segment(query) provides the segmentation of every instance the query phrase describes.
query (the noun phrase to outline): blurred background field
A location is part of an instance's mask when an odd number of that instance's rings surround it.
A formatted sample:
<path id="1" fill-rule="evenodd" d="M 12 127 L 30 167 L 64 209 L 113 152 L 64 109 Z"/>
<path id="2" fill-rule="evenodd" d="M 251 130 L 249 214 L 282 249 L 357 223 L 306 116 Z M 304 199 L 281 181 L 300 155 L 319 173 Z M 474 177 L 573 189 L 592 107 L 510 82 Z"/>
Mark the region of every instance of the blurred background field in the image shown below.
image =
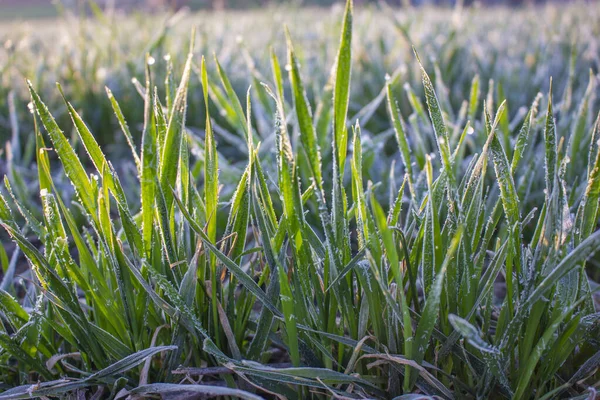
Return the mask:
<path id="1" fill-rule="evenodd" d="M 104 7 L 114 7 L 126 10 L 162 11 L 166 9 L 177 9 L 186 7 L 192 10 L 223 9 L 243 9 L 263 7 L 270 5 L 291 4 L 297 6 L 331 6 L 340 0 L 96 0 L 97 5 Z M 6 19 L 15 18 L 30 18 L 49 17 L 58 15 L 58 11 L 55 5 L 59 0 L 6 0 L 0 0 L 0 18 Z M 396 6 L 419 5 L 438 5 L 449 6 L 454 5 L 459 1 L 466 5 L 478 4 L 487 5 L 529 5 L 545 3 L 549 0 L 386 0 L 388 4 Z M 60 3 L 69 8 L 75 8 L 79 7 L 78 0 L 61 0 Z M 361 6 L 376 3 L 380 0 L 357 0 L 355 4 Z M 572 0 L 554 0 L 554 2 L 569 2 Z"/>
<path id="2" fill-rule="evenodd" d="M 158 70 L 165 67 L 164 57 L 172 57 L 176 71 L 181 71 L 190 28 L 195 25 L 198 31 L 197 56 L 216 54 L 227 71 L 238 94 L 242 95 L 253 82 L 268 81 L 269 47 L 273 46 L 279 56 L 284 57 L 284 24 L 288 26 L 297 44 L 304 71 L 312 80 L 307 94 L 314 100 L 320 97 L 330 71 L 322 66 L 333 64 L 338 39 L 339 19 L 343 10 L 340 4 L 323 8 L 303 7 L 294 2 L 284 5 L 270 4 L 267 9 L 255 8 L 241 12 L 233 7 L 224 11 L 194 11 L 187 7 L 174 11 L 163 5 L 157 6 L 162 12 L 147 13 L 148 2 L 127 11 L 104 4 L 88 2 L 50 4 L 41 0 L 10 1 L 2 0 L 0 6 L 3 21 L 0 26 L 0 142 L 11 136 L 8 95 L 13 92 L 15 109 L 21 129 L 25 131 L 31 127 L 31 118 L 27 117 L 25 78 L 31 79 L 42 92 L 47 103 L 65 122 L 64 107 L 54 86 L 55 82 L 62 83 L 69 98 L 80 111 L 101 142 L 110 146 L 116 139 L 118 128 L 104 90 L 106 85 L 124 105 L 123 114 L 134 125 L 141 122 L 141 98 L 137 93 L 131 78 L 142 80 L 144 55 L 149 52 L 157 61 Z M 493 78 L 508 100 L 524 105 L 531 101 L 537 92 L 547 90 L 549 75 L 557 80 L 556 93 L 563 97 L 584 90 L 588 80 L 588 69 L 598 67 L 598 42 L 600 9 L 580 3 L 568 6 L 558 3 L 519 9 L 500 7 L 435 8 L 431 7 L 388 8 L 387 3 L 379 1 L 358 6 L 356 15 L 355 70 L 360 78 L 353 83 L 350 110 L 356 113 L 378 96 L 385 82 L 385 75 L 399 73 L 398 90 L 409 84 L 418 95 L 422 92 L 411 46 L 415 45 L 424 58 L 436 62 L 435 74 L 447 85 L 449 102 L 457 109 L 474 76 L 479 74 L 484 92 Z M 198 78 L 191 80 L 188 123 L 191 128 L 198 127 L 204 119 Z M 388 128 L 384 107 L 378 107 L 366 128 L 374 132 Z M 401 109 L 408 112 L 408 97 L 400 96 Z M 58 16 L 42 19 L 29 19 L 24 16 L 50 16 L 53 12 Z M 256 96 L 261 89 L 255 86 L 251 92 Z M 519 110 L 513 108 L 510 113 L 515 116 Z M 226 120 L 222 119 L 223 127 L 228 129 Z"/>

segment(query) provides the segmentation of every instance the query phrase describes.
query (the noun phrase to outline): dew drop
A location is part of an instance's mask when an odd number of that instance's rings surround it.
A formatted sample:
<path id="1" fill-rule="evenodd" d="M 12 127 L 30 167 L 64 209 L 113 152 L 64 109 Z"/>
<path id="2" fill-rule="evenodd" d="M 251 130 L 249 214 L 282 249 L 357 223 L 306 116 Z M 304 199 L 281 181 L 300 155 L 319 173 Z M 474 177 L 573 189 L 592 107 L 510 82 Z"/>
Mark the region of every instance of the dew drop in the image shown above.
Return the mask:
<path id="1" fill-rule="evenodd" d="M 469 127 L 467 130 L 467 134 L 469 135 L 472 135 L 474 132 L 474 128 L 470 126 Z"/>
<path id="2" fill-rule="evenodd" d="M 387 73 L 385 75 L 385 81 L 387 82 L 391 80 L 391 76 Z"/>
<path id="3" fill-rule="evenodd" d="M 290 64 L 286 64 L 285 66 L 285 70 L 287 71 L 291 71 L 292 70 L 292 66 Z"/>
<path id="4" fill-rule="evenodd" d="M 32 102 L 29 102 L 27 105 L 27 106 L 29 110 L 29 112 L 33 114 L 34 112 L 34 106 Z"/>
<path id="5" fill-rule="evenodd" d="M 169 54 L 167 54 L 163 56 L 163 58 L 166 62 L 167 61 L 171 60 L 171 55 Z"/>
<path id="6" fill-rule="evenodd" d="M 102 80 L 101 81 L 105 79 L 107 75 L 107 71 L 106 68 L 101 67 L 100 69 L 99 67 L 96 73 L 96 76 L 98 80 Z"/>
<path id="7" fill-rule="evenodd" d="M 149 56 L 147 60 L 148 65 L 154 65 L 156 61 L 154 57 L 150 56 Z"/>

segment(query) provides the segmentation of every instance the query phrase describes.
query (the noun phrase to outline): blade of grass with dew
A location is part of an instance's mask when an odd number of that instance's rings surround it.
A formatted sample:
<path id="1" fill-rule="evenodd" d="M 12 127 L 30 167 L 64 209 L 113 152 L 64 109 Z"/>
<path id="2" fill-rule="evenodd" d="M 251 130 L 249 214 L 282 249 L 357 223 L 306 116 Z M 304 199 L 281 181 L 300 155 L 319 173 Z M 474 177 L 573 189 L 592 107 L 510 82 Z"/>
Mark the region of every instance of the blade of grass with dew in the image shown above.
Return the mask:
<path id="1" fill-rule="evenodd" d="M 294 104 L 301 134 L 300 138 L 308 159 L 310 165 L 314 180 L 320 190 L 323 190 L 322 185 L 321 156 L 313 123 L 312 114 L 300 75 L 298 62 L 294 50 L 290 35 L 288 31 L 286 31 L 288 51 L 288 62 L 291 68 L 289 73 L 294 97 Z"/>
<path id="2" fill-rule="evenodd" d="M 141 173 L 141 161 L 136 148 L 131 132 L 123 114 L 122 110 L 118 102 L 109 88 L 105 86 L 106 94 L 109 99 L 115 115 L 116 116 L 122 131 L 131 150 L 137 168 L 139 173 Z"/>
<path id="3" fill-rule="evenodd" d="M 555 182 L 557 163 L 557 146 L 556 129 L 552 105 L 552 79 L 550 82 L 550 87 L 548 97 L 548 103 L 544 133 L 545 149 L 546 186 L 546 198 L 549 199 L 552 195 L 555 186 Z"/>
<path id="4" fill-rule="evenodd" d="M 45 105 L 33 88 L 31 82 L 28 82 L 29 89 L 36 111 L 40 118 L 48 133 L 56 151 L 60 158 L 66 173 L 73 185 L 87 212 L 94 218 L 96 208 L 96 204 L 90 182 L 84 168 L 76 154 Z"/>
<path id="5" fill-rule="evenodd" d="M 415 195 L 413 185 L 414 174 L 411 157 L 411 149 L 407 139 L 406 132 L 403 121 L 394 96 L 392 90 L 390 83 L 386 83 L 387 97 L 387 102 L 388 110 L 394 129 L 396 135 L 396 139 L 401 152 L 403 162 L 408 179 L 409 187 L 411 194 L 414 198 Z"/>
<path id="6" fill-rule="evenodd" d="M 214 59 L 221 82 L 227 96 L 228 102 L 233 109 L 235 113 L 236 117 L 236 123 L 238 127 L 245 135 L 246 141 L 254 140 L 252 136 L 253 132 L 249 131 L 249 128 L 246 123 L 246 118 L 243 111 L 242 105 L 229 80 L 225 72 L 218 61 L 215 54 Z"/>
<path id="7" fill-rule="evenodd" d="M 425 89 L 425 95 L 430 116 L 431 122 L 432 122 L 439 150 L 444 168 L 449 178 L 450 188 L 455 191 L 455 186 L 454 169 L 451 160 L 451 156 L 449 138 L 447 130 L 437 96 L 432 83 L 420 60 L 416 50 L 414 50 L 415 55 L 420 66 L 423 79 L 423 85 Z M 455 197 L 453 193 L 451 197 Z"/>
<path id="8" fill-rule="evenodd" d="M 337 147 L 333 150 L 337 152 L 337 157 L 339 164 L 340 175 L 344 176 L 344 168 L 343 164 L 346 158 L 347 133 L 346 121 L 349 101 L 352 51 L 353 0 L 347 0 L 344 15 L 339 49 L 336 58 L 336 74 L 333 101 L 334 116 L 333 117 L 335 142 Z"/>
<path id="9" fill-rule="evenodd" d="M 168 211 L 171 207 L 173 202 L 173 195 L 169 188 L 176 188 L 177 170 L 178 170 L 182 137 L 185 133 L 185 115 L 187 103 L 187 94 L 193 56 L 193 51 L 195 31 L 193 31 L 188 55 L 181 80 L 174 100 L 173 111 L 169 117 L 164 145 L 161 151 L 159 167 L 160 173 L 160 183 L 164 190 L 165 200 Z"/>
<path id="10" fill-rule="evenodd" d="M 210 117 L 208 98 L 208 78 L 205 59 L 202 57 L 201 72 L 201 76 L 206 113 L 205 142 L 204 193 L 205 210 L 207 221 L 207 238 L 216 244 L 217 215 L 218 207 L 218 160 L 215 141 L 213 135 Z M 215 328 L 219 325 L 218 320 L 217 303 L 219 286 L 217 282 L 216 259 L 215 255 L 211 254 L 209 258 L 209 265 L 211 286 L 212 308 L 213 324 Z M 217 343 L 219 341 L 217 335 Z"/>

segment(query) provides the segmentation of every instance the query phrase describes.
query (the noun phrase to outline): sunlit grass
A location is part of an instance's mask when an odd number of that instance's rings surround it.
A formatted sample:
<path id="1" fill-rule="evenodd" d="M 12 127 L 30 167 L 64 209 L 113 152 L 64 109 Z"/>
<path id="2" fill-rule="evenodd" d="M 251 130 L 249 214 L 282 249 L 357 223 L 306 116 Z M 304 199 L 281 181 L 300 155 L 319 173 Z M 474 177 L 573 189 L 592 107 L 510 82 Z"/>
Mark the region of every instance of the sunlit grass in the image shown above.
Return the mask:
<path id="1" fill-rule="evenodd" d="M 178 393 L 247 398 L 389 398 L 415 392 L 443 398 L 546 398 L 588 395 L 598 381 L 598 316 L 585 267 L 587 259 L 600 247 L 599 215 L 600 185 L 600 119 L 596 101 L 597 75 L 582 68 L 592 61 L 577 52 L 586 45 L 575 41 L 564 58 L 538 55 L 537 65 L 513 67 L 512 76 L 484 54 L 475 70 L 455 70 L 474 61 L 458 40 L 434 59 L 430 44 L 417 39 L 400 60 L 365 61 L 364 19 L 358 23 L 350 0 L 340 16 L 332 67 L 314 59 L 295 39 L 305 32 L 292 25 L 283 44 L 260 48 L 269 60 L 253 65 L 255 47 L 241 47 L 247 56 L 243 74 L 232 55 L 201 56 L 210 45 L 195 31 L 178 54 L 159 58 L 160 45 L 143 46 L 144 62 L 133 63 L 135 101 L 123 101 L 126 95 L 109 89 L 103 103 L 111 120 L 99 124 L 121 130 L 123 135 L 102 137 L 86 124 L 86 97 L 105 92 L 87 81 L 83 64 L 67 90 L 41 91 L 44 73 L 27 82 L 34 125 L 29 139 L 14 122 L 22 119 L 12 107 L 12 139 L 7 150 L 7 177 L 0 203 L 0 223 L 18 246 L 11 263 L 6 248 L 0 254 L 4 272 L 0 293 L 0 377 L 7 389 L 0 399 L 57 396 L 85 390 L 112 396 Z M 400 19 L 388 31 L 411 40 L 410 23 Z M 447 35 L 470 35 L 445 25 Z M 47 107 L 45 101 L 54 95 L 63 103 Z M 21 252 L 30 268 L 16 267 Z M 241 75 L 252 87 L 238 90 Z M 531 11 L 522 11 L 517 18 L 532 19 Z M 498 49 L 481 40 L 475 47 Z M 553 69 L 564 72 L 550 83 Z M 386 77 L 387 63 L 395 66 Z"/>

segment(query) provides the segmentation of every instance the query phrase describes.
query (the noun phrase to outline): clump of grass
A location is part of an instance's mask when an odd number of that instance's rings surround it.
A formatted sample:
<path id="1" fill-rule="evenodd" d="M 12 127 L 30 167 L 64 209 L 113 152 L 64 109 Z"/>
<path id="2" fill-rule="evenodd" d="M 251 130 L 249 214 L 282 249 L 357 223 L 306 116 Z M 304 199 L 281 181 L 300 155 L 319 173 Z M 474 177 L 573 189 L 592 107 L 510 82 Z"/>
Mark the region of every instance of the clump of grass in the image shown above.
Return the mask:
<path id="1" fill-rule="evenodd" d="M 6 193 L 0 198 L 0 221 L 29 262 L 32 271 L 17 297 L 10 281 L 1 283 L 1 381 L 14 387 L 0 394 L 1 399 L 92 393 L 113 397 L 178 393 L 247 398 L 387 398 L 415 392 L 446 398 L 550 398 L 560 396 L 589 396 L 597 381 L 598 319 L 584 263 L 599 247 L 600 117 L 591 122 L 595 75 L 577 107 L 563 106 L 559 119 L 566 118 L 575 128 L 556 122 L 552 91 L 534 98 L 529 110 L 510 124 L 506 99 L 495 106 L 493 93 L 482 102 L 477 76 L 460 112 L 451 110 L 443 82 L 431 80 L 415 49 L 425 95 L 425 104 L 409 89 L 412 110 L 407 124 L 397 105 L 397 78 L 388 79 L 374 108 L 385 101 L 405 176 L 397 180 L 392 167 L 387 178 L 374 183 L 366 162 L 379 154 L 364 143 L 375 139 L 347 116 L 351 99 L 353 8 L 351 0 L 346 3 L 336 61 L 328 81 L 331 103 L 313 111 L 291 33 L 287 33 L 287 58 L 284 68 L 275 51 L 271 53 L 272 84 L 259 82 L 260 104 L 277 115 L 270 134 L 258 129 L 250 93 L 240 101 L 224 69 L 215 57 L 216 74 L 210 75 L 204 58 L 196 65 L 193 34 L 179 85 L 168 60 L 166 77 L 157 77 L 148 55 L 141 93 L 144 100 L 144 125 L 140 144 L 133 139 L 116 97 L 108 92 L 112 108 L 130 146 L 136 179 L 124 182 L 73 105 L 63 96 L 76 136 L 88 155 L 80 157 L 30 82 L 41 213 L 5 180 Z M 213 113 L 214 101 L 240 133 L 228 139 L 245 158 L 241 168 L 219 153 Z M 202 136 L 186 128 L 188 90 L 195 72 L 201 83 L 206 119 Z M 75 194 L 70 196 L 51 162 L 50 143 Z M 222 185 L 223 175 L 236 176 L 237 184 Z M 165 96 L 159 95 L 155 81 L 166 81 Z"/>

